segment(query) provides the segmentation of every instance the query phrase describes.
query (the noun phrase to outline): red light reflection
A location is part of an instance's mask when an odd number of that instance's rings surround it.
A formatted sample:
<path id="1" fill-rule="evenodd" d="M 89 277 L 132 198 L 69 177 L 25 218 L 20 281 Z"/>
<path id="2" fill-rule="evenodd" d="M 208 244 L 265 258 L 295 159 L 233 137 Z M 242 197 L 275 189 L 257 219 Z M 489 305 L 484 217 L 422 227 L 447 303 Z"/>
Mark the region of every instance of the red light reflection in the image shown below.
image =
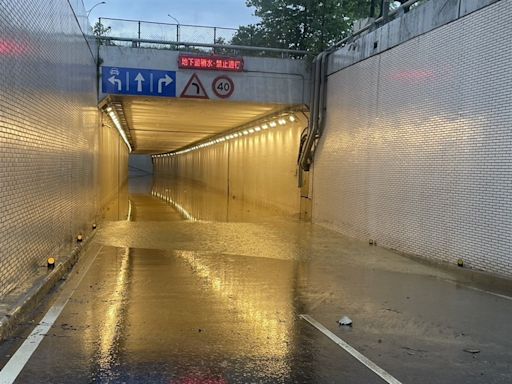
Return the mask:
<path id="1" fill-rule="evenodd" d="M 26 53 L 28 50 L 26 46 L 22 45 L 17 42 L 12 40 L 0 39 L 0 55 L 9 56 L 20 56 Z"/>

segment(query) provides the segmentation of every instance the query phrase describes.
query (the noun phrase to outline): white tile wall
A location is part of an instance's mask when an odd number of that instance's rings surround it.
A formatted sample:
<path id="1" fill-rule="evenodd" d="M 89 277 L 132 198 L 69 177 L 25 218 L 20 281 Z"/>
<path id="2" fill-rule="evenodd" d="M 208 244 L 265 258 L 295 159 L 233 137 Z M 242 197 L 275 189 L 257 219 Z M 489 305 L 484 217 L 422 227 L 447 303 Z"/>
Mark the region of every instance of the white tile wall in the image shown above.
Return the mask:
<path id="1" fill-rule="evenodd" d="M 314 170 L 313 221 L 362 239 L 376 239 L 379 245 L 418 255 L 454 263 L 459 258 L 463 258 L 468 266 L 508 276 L 512 276 L 512 34 L 510 23 L 512 16 L 512 1 L 500 1 L 463 18 L 329 76 L 327 126 L 316 155 Z"/>
<path id="2" fill-rule="evenodd" d="M 47 257 L 55 255 L 62 248 L 73 243 L 74 236 L 79 232 L 90 228 L 100 199 L 97 187 L 99 180 L 96 176 L 100 167 L 98 154 L 106 148 L 100 141 L 96 94 L 96 67 L 91 50 L 84 37 L 68 1 L 64 0 L 2 0 L 0 4 L 0 257 L 0 298 L 28 278 L 44 264 Z M 109 130 L 113 140 L 118 140 L 115 131 Z"/>

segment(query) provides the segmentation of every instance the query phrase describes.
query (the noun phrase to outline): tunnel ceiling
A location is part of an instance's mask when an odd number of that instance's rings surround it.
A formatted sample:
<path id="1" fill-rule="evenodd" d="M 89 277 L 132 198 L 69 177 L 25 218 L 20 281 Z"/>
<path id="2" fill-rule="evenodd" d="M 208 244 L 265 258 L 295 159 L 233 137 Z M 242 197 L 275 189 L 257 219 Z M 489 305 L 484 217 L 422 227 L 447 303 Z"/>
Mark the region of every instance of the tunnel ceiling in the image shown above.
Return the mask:
<path id="1" fill-rule="evenodd" d="M 133 153 L 144 154 L 160 153 L 174 150 L 215 134 L 244 125 L 270 114 L 283 110 L 287 106 L 280 104 L 266 104 L 204 100 L 165 99 L 130 97 L 116 97 L 113 101 L 121 101 L 135 149 Z"/>

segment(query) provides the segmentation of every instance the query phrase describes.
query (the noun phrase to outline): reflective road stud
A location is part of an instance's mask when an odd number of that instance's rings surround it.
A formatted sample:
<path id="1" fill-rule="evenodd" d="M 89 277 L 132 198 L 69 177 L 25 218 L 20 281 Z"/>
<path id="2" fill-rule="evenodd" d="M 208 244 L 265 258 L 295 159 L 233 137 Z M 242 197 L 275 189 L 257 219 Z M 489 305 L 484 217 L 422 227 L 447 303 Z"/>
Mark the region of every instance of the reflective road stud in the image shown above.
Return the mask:
<path id="1" fill-rule="evenodd" d="M 51 257 L 47 259 L 47 268 L 51 270 L 52 269 L 54 269 L 55 265 L 55 258 Z"/>

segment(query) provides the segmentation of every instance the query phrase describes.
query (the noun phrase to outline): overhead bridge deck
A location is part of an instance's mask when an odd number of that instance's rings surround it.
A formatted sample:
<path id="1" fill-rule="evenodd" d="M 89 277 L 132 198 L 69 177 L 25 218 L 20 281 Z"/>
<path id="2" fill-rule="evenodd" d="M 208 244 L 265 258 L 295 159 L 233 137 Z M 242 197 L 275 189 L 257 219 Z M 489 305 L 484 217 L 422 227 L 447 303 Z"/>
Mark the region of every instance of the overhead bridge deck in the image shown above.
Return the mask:
<path id="1" fill-rule="evenodd" d="M 99 49 L 101 77 L 101 106 L 113 104 L 125 116 L 124 125 L 135 153 L 158 153 L 175 150 L 210 136 L 246 125 L 252 122 L 288 111 L 302 111 L 309 99 L 309 72 L 306 60 L 298 59 L 241 56 L 229 57 L 181 52 L 164 49 L 154 49 L 101 45 Z"/>

